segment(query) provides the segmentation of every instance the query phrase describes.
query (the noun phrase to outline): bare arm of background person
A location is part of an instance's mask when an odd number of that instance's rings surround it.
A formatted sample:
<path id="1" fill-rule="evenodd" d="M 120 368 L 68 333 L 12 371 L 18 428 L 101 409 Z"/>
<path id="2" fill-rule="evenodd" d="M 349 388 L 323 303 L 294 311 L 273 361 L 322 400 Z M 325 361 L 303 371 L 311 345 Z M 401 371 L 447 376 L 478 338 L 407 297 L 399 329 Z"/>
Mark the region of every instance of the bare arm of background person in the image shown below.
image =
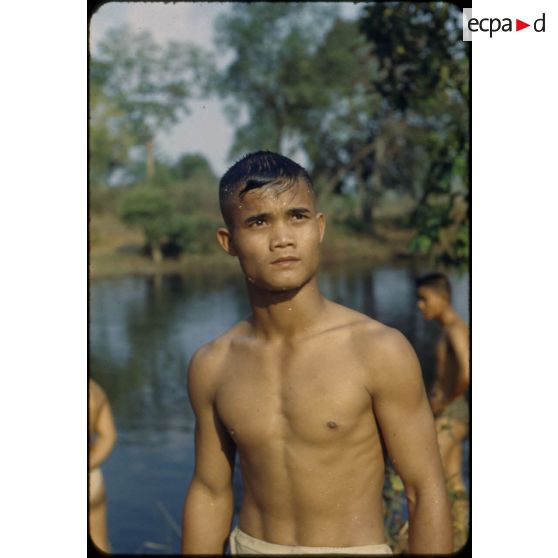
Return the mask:
<path id="1" fill-rule="evenodd" d="M 112 450 L 117 438 L 116 430 L 110 405 L 104 391 L 96 384 L 91 385 L 92 395 L 95 399 L 98 407 L 94 424 L 92 426 L 92 431 L 96 433 L 96 438 L 89 451 L 89 468 L 94 469 L 104 462 Z"/>
<path id="2" fill-rule="evenodd" d="M 448 342 L 452 348 L 455 355 L 457 366 L 457 377 L 454 391 L 452 395 L 452 399 L 462 396 L 467 392 L 470 380 L 470 374 L 468 329 L 463 325 L 457 325 L 448 329 L 447 335 L 448 337 Z"/>
<path id="3" fill-rule="evenodd" d="M 207 359 L 208 353 L 211 349 L 204 347 L 197 352 L 192 359 L 188 375 L 188 389 L 191 403 L 196 418 L 195 437 L 196 457 L 194 474 L 184 502 L 182 545 L 182 554 L 224 554 L 233 516 L 233 494 L 232 479 L 234 467 L 235 446 L 216 414 L 214 406 L 214 398 L 217 376 L 217 370 L 214 364 L 216 355 Z"/>
<path id="4" fill-rule="evenodd" d="M 409 553 L 448 553 L 452 552 L 452 535 L 450 511 L 443 469 L 439 453 L 433 417 L 426 394 L 418 361 L 413 349 L 403 335 L 393 330 L 387 330 L 377 347 L 375 343 L 370 361 L 375 363 L 372 390 L 374 410 L 390 456 L 397 471 L 403 480 L 409 508 Z"/>

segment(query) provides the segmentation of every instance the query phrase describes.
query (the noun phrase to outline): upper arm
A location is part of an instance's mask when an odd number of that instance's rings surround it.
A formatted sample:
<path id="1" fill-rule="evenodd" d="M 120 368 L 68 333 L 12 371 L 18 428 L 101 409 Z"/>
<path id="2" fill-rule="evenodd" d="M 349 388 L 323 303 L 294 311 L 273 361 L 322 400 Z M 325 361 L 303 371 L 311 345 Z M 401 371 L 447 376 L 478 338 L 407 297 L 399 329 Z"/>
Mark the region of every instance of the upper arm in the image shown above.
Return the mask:
<path id="1" fill-rule="evenodd" d="M 459 378 L 460 382 L 464 384 L 468 384 L 470 380 L 469 349 L 469 344 L 467 330 L 463 328 L 453 327 L 448 332 L 448 338 L 457 361 Z"/>
<path id="2" fill-rule="evenodd" d="M 188 391 L 190 400 L 196 420 L 195 429 L 195 461 L 194 480 L 202 483 L 206 488 L 215 493 L 219 493 L 232 487 L 232 475 L 234 467 L 235 446 L 218 416 L 216 411 L 214 398 L 218 379 L 218 374 L 213 359 L 208 358 L 208 348 L 202 348 L 192 358 L 188 372 Z"/>
<path id="3" fill-rule="evenodd" d="M 403 335 L 393 330 L 389 330 L 378 343 L 374 368 L 373 400 L 374 412 L 390 457 L 407 488 L 418 487 L 436 478 L 443 479 L 443 475 L 438 448 L 433 416 L 426 394 L 419 362 L 413 349 Z"/>
<path id="4" fill-rule="evenodd" d="M 98 383 L 90 378 L 90 396 L 93 402 L 93 424 L 92 429 L 98 436 L 108 440 L 112 440 L 112 444 L 116 439 L 116 430 L 111 407 L 105 392 Z"/>
<path id="5" fill-rule="evenodd" d="M 100 408 L 95 428 L 95 430 L 99 437 L 105 438 L 108 441 L 110 441 L 111 446 L 115 443 L 117 435 L 115 425 L 111 408 L 107 398 L 105 398 Z"/>

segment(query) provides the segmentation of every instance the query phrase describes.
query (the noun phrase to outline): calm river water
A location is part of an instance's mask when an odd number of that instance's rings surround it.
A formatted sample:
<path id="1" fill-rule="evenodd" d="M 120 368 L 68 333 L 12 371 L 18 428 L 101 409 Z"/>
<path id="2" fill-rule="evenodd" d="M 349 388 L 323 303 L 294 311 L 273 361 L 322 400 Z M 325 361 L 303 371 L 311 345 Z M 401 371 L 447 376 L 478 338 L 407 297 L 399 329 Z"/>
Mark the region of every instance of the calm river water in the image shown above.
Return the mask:
<path id="1" fill-rule="evenodd" d="M 182 503 L 193 469 L 193 416 L 186 394 L 186 372 L 188 361 L 198 347 L 222 333 L 249 312 L 242 277 L 191 277 L 171 275 L 159 277 L 127 277 L 94 281 L 90 284 L 90 374 L 106 391 L 112 406 L 118 433 L 118 441 L 111 455 L 103 465 L 107 494 L 109 534 L 114 553 L 163 554 L 178 553 Z M 414 279 L 416 272 L 404 267 L 385 266 L 375 268 L 345 265 L 321 271 L 319 281 L 322 291 L 328 298 L 364 313 L 403 332 L 414 346 L 420 359 L 427 388 L 432 380 L 434 343 L 439 330 L 436 324 L 424 321 L 415 304 Z M 450 274 L 455 308 L 468 322 L 469 310 L 469 275 Z M 237 477 L 235 489 L 240 493 L 241 487 Z"/>

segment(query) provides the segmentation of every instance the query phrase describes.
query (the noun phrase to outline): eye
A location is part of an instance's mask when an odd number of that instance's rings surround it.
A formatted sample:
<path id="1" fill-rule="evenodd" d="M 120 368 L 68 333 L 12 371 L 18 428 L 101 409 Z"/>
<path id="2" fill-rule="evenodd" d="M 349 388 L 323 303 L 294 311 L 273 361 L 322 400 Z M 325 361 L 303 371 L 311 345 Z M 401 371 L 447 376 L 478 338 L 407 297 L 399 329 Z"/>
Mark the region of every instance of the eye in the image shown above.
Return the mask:
<path id="1" fill-rule="evenodd" d="M 265 223 L 265 219 L 263 218 L 259 218 L 254 220 L 250 223 L 250 227 L 260 227 L 264 225 Z"/>
<path id="2" fill-rule="evenodd" d="M 293 220 L 298 221 L 303 220 L 308 218 L 308 216 L 306 214 L 302 213 L 294 213 L 292 216 Z"/>

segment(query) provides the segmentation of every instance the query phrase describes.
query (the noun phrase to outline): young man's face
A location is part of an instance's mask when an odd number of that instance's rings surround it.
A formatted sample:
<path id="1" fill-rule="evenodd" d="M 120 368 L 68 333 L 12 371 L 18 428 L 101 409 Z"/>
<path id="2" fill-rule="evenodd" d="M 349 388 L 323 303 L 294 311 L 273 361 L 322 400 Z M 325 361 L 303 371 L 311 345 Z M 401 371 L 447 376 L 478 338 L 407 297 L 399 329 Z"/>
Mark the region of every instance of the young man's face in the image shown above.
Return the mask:
<path id="1" fill-rule="evenodd" d="M 319 262 L 319 245 L 322 241 L 325 225 L 324 215 L 316 212 L 314 197 L 305 183 L 299 183 L 290 188 L 283 190 L 270 186 L 252 190 L 237 198 L 231 213 L 232 226 L 230 230 L 220 229 L 218 234 L 220 243 L 227 252 L 238 257 L 242 268 L 249 282 L 264 290 L 275 291 L 284 291 L 299 288 L 315 275 Z"/>
<path id="2" fill-rule="evenodd" d="M 448 303 L 447 299 L 442 295 L 430 288 L 425 286 L 420 286 L 417 291 L 417 305 L 426 320 L 430 320 L 439 316 L 444 310 Z"/>

